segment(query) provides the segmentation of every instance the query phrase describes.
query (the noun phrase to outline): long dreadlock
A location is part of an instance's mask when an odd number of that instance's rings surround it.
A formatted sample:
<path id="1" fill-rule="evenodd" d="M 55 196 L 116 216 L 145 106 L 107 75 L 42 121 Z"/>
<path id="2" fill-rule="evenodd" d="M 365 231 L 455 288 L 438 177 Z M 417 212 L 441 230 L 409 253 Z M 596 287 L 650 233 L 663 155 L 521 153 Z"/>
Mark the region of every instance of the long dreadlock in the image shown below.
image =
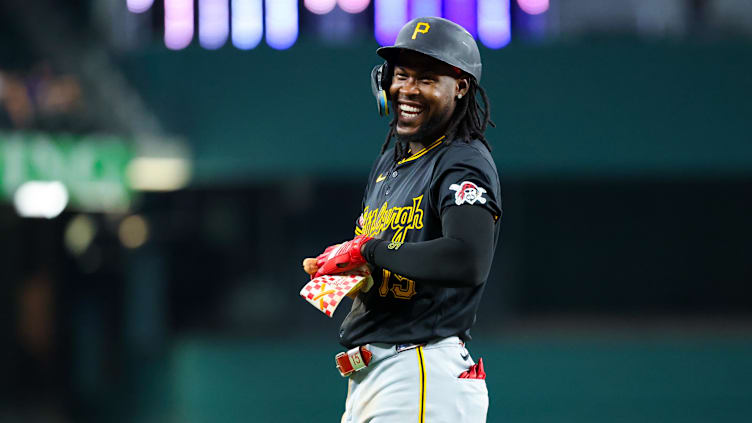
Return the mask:
<path id="1" fill-rule="evenodd" d="M 484 134 L 488 125 L 496 126 L 490 119 L 490 103 L 485 91 L 474 78 L 470 76 L 468 94 L 459 100 L 447 128 L 446 135 L 447 140 L 461 140 L 467 143 L 474 139 L 479 139 L 490 152 L 491 148 Z M 388 149 L 391 139 L 396 135 L 397 111 L 389 126 L 389 130 L 381 150 L 382 154 Z M 395 142 L 394 161 L 396 162 L 408 157 L 408 146 L 401 142 Z M 477 96 L 484 102 L 481 109 Z"/>

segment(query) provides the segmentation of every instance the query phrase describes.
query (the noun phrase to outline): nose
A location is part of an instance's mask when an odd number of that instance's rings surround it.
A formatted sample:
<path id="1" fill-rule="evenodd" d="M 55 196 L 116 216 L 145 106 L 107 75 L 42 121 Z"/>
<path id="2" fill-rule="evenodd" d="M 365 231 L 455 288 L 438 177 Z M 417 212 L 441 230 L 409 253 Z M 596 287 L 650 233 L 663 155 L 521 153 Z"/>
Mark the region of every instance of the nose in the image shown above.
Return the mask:
<path id="1" fill-rule="evenodd" d="M 418 87 L 414 78 L 408 78 L 403 81 L 399 89 L 399 93 L 406 95 L 415 95 L 419 94 Z"/>

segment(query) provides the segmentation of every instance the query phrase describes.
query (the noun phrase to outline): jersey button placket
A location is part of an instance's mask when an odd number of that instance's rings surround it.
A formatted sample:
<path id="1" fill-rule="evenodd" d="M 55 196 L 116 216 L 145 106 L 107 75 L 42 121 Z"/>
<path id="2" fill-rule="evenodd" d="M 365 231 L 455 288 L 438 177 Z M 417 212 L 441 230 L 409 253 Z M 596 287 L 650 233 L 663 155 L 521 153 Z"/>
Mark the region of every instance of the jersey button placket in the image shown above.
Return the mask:
<path id="1" fill-rule="evenodd" d="M 388 182 L 387 180 L 385 183 L 385 189 L 384 194 L 385 196 L 389 196 L 391 191 L 391 187 Z M 397 174 L 398 176 L 398 172 L 393 166 L 390 173 L 389 171 L 388 173 L 392 178 L 396 178 Z M 398 166 L 400 165 L 394 165 L 396 166 L 394 167 Z"/>

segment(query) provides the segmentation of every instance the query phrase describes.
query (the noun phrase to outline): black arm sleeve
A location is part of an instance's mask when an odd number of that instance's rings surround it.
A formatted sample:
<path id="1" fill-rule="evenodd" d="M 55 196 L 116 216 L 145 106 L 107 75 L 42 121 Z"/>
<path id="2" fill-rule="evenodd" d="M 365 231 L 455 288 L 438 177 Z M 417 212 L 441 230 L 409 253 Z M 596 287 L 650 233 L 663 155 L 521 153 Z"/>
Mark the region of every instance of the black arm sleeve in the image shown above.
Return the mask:
<path id="1" fill-rule="evenodd" d="M 466 205 L 448 207 L 442 216 L 443 237 L 434 240 L 404 244 L 395 249 L 389 249 L 390 242 L 379 240 L 372 240 L 365 244 L 363 252 L 364 258 L 370 263 L 415 280 L 436 285 L 454 287 L 467 287 L 482 284 L 487 278 L 491 265 L 494 247 L 494 218 L 487 209 Z"/>

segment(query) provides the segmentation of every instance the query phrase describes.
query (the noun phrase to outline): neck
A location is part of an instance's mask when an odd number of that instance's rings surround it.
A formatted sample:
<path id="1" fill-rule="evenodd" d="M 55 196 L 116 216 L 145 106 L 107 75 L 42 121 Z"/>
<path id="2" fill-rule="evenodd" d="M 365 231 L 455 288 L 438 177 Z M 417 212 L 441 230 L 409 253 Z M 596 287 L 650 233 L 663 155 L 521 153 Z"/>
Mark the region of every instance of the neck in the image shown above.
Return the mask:
<path id="1" fill-rule="evenodd" d="M 423 149 L 429 146 L 434 143 L 441 138 L 443 138 L 443 136 L 436 136 L 435 138 L 431 138 L 430 141 L 422 142 L 410 142 L 409 145 L 409 150 L 408 154 L 410 155 L 414 154 Z"/>
<path id="2" fill-rule="evenodd" d="M 410 142 L 409 145 L 409 154 L 414 154 L 429 145 L 421 142 Z"/>
<path id="3" fill-rule="evenodd" d="M 424 148 L 432 144 L 444 134 L 445 136 L 446 126 L 445 124 L 441 131 L 435 132 L 428 136 L 424 137 L 418 141 L 411 141 L 408 143 L 409 149 L 409 154 L 414 154 Z"/>
<path id="4" fill-rule="evenodd" d="M 414 154 L 418 151 L 434 142 L 443 135 L 447 135 L 449 131 L 454 129 L 450 127 L 456 109 L 453 109 L 438 125 L 431 125 L 434 129 L 438 127 L 438 130 L 431 131 L 431 133 L 416 141 L 409 141 L 410 154 Z"/>

